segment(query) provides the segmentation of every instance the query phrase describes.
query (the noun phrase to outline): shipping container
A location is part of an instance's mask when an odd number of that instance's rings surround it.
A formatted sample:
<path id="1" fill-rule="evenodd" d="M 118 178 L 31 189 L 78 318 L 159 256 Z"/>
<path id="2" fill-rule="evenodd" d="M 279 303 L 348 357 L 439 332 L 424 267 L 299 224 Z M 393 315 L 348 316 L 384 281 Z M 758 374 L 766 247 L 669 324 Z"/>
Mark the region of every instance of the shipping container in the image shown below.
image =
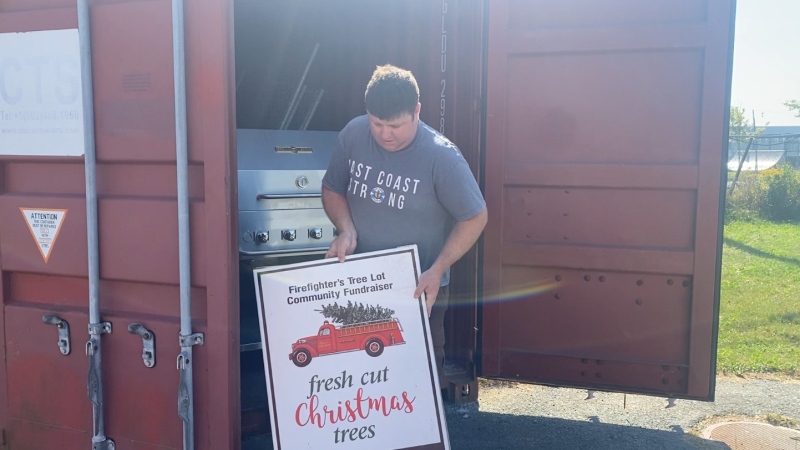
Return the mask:
<path id="1" fill-rule="evenodd" d="M 460 402 L 477 399 L 477 376 L 538 383 L 713 401 L 718 317 L 724 171 L 732 56 L 735 0 L 408 0 L 400 3 L 359 0 L 205 0 L 185 3 L 185 40 L 192 315 L 194 332 L 204 333 L 204 344 L 194 346 L 194 441 L 197 449 L 233 449 L 270 431 L 260 352 L 241 351 L 254 266 L 320 258 L 319 253 L 263 259 L 240 257 L 237 130 L 301 129 L 335 132 L 364 110 L 363 91 L 375 65 L 390 63 L 412 70 L 421 86 L 422 118 L 461 148 L 485 194 L 490 217 L 481 242 L 454 266 L 447 324 L 447 399 Z M 101 316 L 114 330 L 102 336 L 105 433 L 121 449 L 183 448 L 182 421 L 176 410 L 180 379 L 173 363 L 181 350 L 175 97 L 173 78 L 172 7 L 169 0 L 95 0 L 89 2 L 96 147 Z M 8 449 L 87 448 L 93 437 L 92 404 L 86 394 L 89 363 L 85 351 L 89 291 L 86 188 L 83 157 L 4 155 L 0 157 L 0 424 Z M 0 34 L 78 28 L 76 0 L 4 0 L 0 5 Z M 68 211 L 45 259 L 24 210 Z M 154 366 L 143 364 L 143 337 L 125 329 L 138 322 L 155 336 Z M 21 66 L 4 61 L 0 52 L 0 91 L 7 95 Z M 291 121 L 286 119 L 301 77 L 308 88 Z M 66 330 L 72 351 L 58 346 Z"/>

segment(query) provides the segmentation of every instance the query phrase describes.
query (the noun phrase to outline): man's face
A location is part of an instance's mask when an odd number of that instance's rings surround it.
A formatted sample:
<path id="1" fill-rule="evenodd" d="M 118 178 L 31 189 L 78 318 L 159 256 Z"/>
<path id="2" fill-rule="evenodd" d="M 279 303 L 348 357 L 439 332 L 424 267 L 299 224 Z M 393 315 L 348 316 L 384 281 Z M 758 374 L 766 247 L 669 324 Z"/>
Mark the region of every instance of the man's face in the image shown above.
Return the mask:
<path id="1" fill-rule="evenodd" d="M 370 130 L 375 141 L 384 149 L 391 152 L 402 150 L 410 144 L 416 135 L 418 123 L 418 116 L 420 108 L 418 103 L 415 114 L 404 113 L 397 117 L 387 120 L 382 120 L 375 116 L 368 114 L 370 125 Z"/>

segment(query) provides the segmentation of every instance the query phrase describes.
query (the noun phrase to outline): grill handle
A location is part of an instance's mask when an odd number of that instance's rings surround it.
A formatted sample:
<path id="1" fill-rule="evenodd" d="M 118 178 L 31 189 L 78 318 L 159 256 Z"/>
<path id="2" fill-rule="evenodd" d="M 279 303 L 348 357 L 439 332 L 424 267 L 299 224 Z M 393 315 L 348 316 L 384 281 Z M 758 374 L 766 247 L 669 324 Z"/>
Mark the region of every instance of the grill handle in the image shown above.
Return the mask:
<path id="1" fill-rule="evenodd" d="M 267 200 L 282 199 L 305 198 L 318 198 L 322 197 L 320 193 L 295 193 L 291 194 L 257 194 L 257 200 Z"/>
<path id="2" fill-rule="evenodd" d="M 299 255 L 314 254 L 319 253 L 324 254 L 330 247 L 312 247 L 310 248 L 290 248 L 277 250 L 255 251 L 247 251 L 239 250 L 239 254 L 247 256 L 259 256 L 282 255 L 290 253 Z"/>

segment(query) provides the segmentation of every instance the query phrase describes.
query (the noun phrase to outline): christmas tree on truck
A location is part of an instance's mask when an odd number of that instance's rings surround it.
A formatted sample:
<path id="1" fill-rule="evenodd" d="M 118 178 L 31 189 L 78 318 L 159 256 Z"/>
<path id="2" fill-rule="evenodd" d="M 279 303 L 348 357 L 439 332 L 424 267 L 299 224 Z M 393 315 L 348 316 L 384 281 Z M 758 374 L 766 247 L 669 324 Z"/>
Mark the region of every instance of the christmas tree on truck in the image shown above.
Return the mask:
<path id="1" fill-rule="evenodd" d="M 347 306 L 339 305 L 336 302 L 331 305 L 322 306 L 322 310 L 314 310 L 321 313 L 325 317 L 331 320 L 332 323 L 341 324 L 345 326 L 350 325 L 368 322 L 387 320 L 391 319 L 395 313 L 394 310 L 380 306 L 365 305 L 362 303 L 354 303 L 348 299 Z"/>

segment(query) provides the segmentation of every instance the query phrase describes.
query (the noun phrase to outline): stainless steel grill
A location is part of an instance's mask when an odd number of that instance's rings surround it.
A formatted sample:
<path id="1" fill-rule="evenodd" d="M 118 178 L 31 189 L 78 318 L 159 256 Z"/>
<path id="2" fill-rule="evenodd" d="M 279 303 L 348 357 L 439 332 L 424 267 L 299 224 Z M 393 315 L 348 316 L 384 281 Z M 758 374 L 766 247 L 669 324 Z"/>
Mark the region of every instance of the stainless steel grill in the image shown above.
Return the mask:
<path id="1" fill-rule="evenodd" d="M 321 183 L 339 133 L 324 131 L 270 130 L 241 129 L 237 131 L 239 226 L 239 250 L 242 260 L 287 253 L 322 251 L 328 248 L 334 237 L 335 230 L 322 208 L 321 197 Z"/>

